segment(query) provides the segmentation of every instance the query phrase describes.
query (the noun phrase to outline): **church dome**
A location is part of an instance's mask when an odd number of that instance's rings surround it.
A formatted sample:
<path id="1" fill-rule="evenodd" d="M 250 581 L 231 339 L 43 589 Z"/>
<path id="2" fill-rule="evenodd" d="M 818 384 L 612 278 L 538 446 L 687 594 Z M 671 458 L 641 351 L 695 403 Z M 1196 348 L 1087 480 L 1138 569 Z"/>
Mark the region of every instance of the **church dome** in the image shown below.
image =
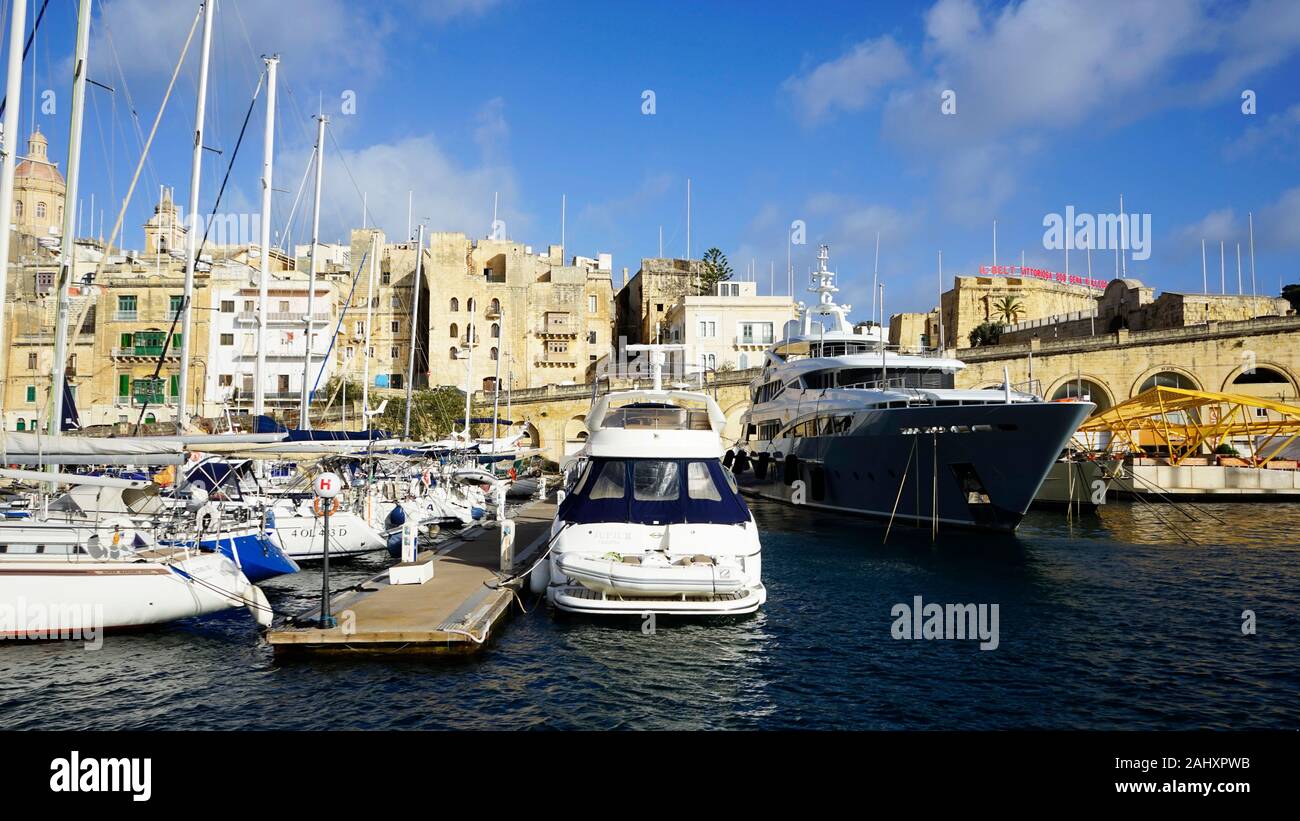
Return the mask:
<path id="1" fill-rule="evenodd" d="M 47 182 L 62 186 L 66 185 L 64 178 L 58 169 L 56 164 L 50 163 L 48 159 L 48 141 L 40 131 L 39 126 L 29 139 L 27 145 L 27 154 L 15 167 L 15 179 L 37 180 Z"/>

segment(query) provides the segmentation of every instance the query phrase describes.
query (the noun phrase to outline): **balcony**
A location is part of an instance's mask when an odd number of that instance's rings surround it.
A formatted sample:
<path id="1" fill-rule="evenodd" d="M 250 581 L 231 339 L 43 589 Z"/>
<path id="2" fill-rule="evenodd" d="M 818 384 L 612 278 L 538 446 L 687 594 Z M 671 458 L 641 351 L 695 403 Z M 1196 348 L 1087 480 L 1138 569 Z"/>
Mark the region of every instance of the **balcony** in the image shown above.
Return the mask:
<path id="1" fill-rule="evenodd" d="M 304 324 L 307 314 L 303 312 L 267 312 L 267 324 Z M 235 318 L 238 323 L 257 323 L 257 313 L 245 311 L 237 314 Z M 315 327 L 327 326 L 333 319 L 328 313 L 317 313 L 313 315 Z"/>
<path id="2" fill-rule="evenodd" d="M 123 322 L 132 322 L 139 321 L 139 314 L 138 310 L 116 310 L 113 315 L 114 321 Z"/>
<path id="3" fill-rule="evenodd" d="M 163 345 L 138 345 L 130 347 L 114 347 L 111 351 L 111 356 L 115 359 L 136 359 L 145 360 L 150 359 L 155 360 L 163 355 Z M 177 345 L 168 346 L 166 354 L 163 358 L 167 360 L 179 359 L 180 351 Z"/>
<path id="4" fill-rule="evenodd" d="M 735 339 L 735 346 L 740 347 L 754 346 L 765 348 L 770 347 L 773 343 L 773 339 L 771 334 L 738 334 Z"/>

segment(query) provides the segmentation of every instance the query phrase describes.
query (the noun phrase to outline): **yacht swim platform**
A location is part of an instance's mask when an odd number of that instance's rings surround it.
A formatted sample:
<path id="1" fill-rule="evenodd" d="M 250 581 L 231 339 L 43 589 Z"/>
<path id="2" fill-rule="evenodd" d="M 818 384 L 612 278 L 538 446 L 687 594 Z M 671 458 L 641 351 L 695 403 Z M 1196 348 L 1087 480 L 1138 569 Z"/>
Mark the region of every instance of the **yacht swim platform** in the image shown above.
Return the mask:
<path id="1" fill-rule="evenodd" d="M 416 564 L 434 563 L 434 577 L 420 584 L 391 584 L 387 571 L 360 585 L 331 597 L 331 611 L 339 625 L 323 630 L 315 623 L 319 613 L 319 604 L 302 615 L 268 631 L 265 637 L 278 653 L 298 652 L 401 653 L 474 653 L 487 645 L 495 630 L 516 607 L 514 602 L 527 576 L 498 585 L 500 578 L 500 534 L 496 527 L 477 526 L 417 555 Z M 526 569 L 535 559 L 537 551 L 544 548 L 555 513 L 554 501 L 539 501 L 519 508 L 515 514 L 515 572 Z"/>

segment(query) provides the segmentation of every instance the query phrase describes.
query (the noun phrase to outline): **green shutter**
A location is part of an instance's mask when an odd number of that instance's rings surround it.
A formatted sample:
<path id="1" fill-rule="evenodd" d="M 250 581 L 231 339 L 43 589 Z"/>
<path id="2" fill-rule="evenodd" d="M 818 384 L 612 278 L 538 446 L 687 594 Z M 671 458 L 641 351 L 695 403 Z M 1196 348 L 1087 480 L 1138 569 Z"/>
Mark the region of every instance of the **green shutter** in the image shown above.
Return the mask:
<path id="1" fill-rule="evenodd" d="M 182 347 L 182 334 L 177 333 L 173 335 L 172 342 L 172 348 L 178 350 Z"/>
<path id="2" fill-rule="evenodd" d="M 26 401 L 29 403 L 34 403 L 36 400 L 36 390 L 35 386 L 27 386 L 26 391 Z"/>
<path id="3" fill-rule="evenodd" d="M 17 420 L 17 431 L 21 432 L 26 429 L 25 421 L 22 419 Z"/>
<path id="4" fill-rule="evenodd" d="M 122 397 L 126 397 L 130 395 L 131 382 L 129 374 L 119 374 L 118 392 L 118 396 Z"/>
<path id="5" fill-rule="evenodd" d="M 120 340 L 120 347 L 127 350 L 133 346 L 133 335 L 130 333 L 122 333 Z"/>
<path id="6" fill-rule="evenodd" d="M 172 398 L 178 396 L 179 392 L 179 376 L 174 374 L 169 377 L 169 394 Z"/>

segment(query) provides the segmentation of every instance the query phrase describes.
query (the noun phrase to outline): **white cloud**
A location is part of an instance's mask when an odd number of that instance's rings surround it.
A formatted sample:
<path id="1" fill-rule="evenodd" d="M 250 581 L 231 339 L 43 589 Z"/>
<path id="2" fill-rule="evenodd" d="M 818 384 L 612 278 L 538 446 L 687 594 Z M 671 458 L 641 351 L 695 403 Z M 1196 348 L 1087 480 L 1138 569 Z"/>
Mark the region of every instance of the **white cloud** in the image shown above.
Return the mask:
<path id="1" fill-rule="evenodd" d="M 1262 125 L 1251 125 L 1245 129 L 1241 136 L 1227 146 L 1224 153 L 1228 159 L 1235 160 L 1254 157 L 1265 154 L 1276 154 L 1290 157 L 1300 145 L 1300 104 L 1295 104 L 1282 112 L 1269 115 Z"/>
<path id="2" fill-rule="evenodd" d="M 1300 4 L 1287 0 L 1252 0 L 1240 4 L 1213 6 L 1201 0 L 1102 0 L 1085 4 L 1061 0 L 1026 0 L 991 9 L 975 0 L 938 0 L 924 15 L 925 40 L 914 75 L 891 37 L 861 42 L 844 54 L 785 82 L 784 89 L 795 93 L 805 115 L 824 118 L 836 111 L 859 111 L 883 95 L 882 130 L 919 168 L 934 179 L 946 211 L 965 222 L 989 219 L 1016 192 L 1018 179 L 1048 137 L 1082 129 L 1109 129 L 1172 107 L 1200 107 L 1238 98 L 1244 82 L 1300 52 Z M 955 91 L 957 110 L 951 117 L 941 112 L 942 93 Z"/>
<path id="3" fill-rule="evenodd" d="M 803 117 L 811 121 L 819 120 L 834 110 L 851 111 L 860 110 L 873 100 L 879 90 L 905 77 L 909 72 L 907 57 L 902 48 L 889 35 L 859 43 L 839 58 L 818 65 L 805 74 L 788 78 L 783 84 L 783 90 L 792 97 Z"/>
<path id="4" fill-rule="evenodd" d="M 326 154 L 324 189 L 322 197 L 322 241 L 347 240 L 349 230 L 360 225 L 363 192 L 367 201 L 372 225 L 379 225 L 395 241 L 406 234 L 408 191 L 414 191 L 412 215 L 414 225 L 426 218 L 432 230 L 463 231 L 474 239 L 489 234 L 494 193 L 500 193 L 500 218 L 505 221 L 509 237 L 524 240 L 532 223 L 532 215 L 516 210 L 519 189 L 513 169 L 506 164 L 458 162 L 443 149 L 434 135 L 426 134 L 354 149 L 344 148 L 342 156 L 332 150 Z M 276 179 L 290 180 L 295 190 L 310 155 L 299 151 L 276 166 L 287 170 Z M 303 218 L 308 208 L 303 202 L 295 219 L 294 243 L 306 242 L 309 227 Z M 287 211 L 293 195 L 286 195 L 282 207 Z"/>

